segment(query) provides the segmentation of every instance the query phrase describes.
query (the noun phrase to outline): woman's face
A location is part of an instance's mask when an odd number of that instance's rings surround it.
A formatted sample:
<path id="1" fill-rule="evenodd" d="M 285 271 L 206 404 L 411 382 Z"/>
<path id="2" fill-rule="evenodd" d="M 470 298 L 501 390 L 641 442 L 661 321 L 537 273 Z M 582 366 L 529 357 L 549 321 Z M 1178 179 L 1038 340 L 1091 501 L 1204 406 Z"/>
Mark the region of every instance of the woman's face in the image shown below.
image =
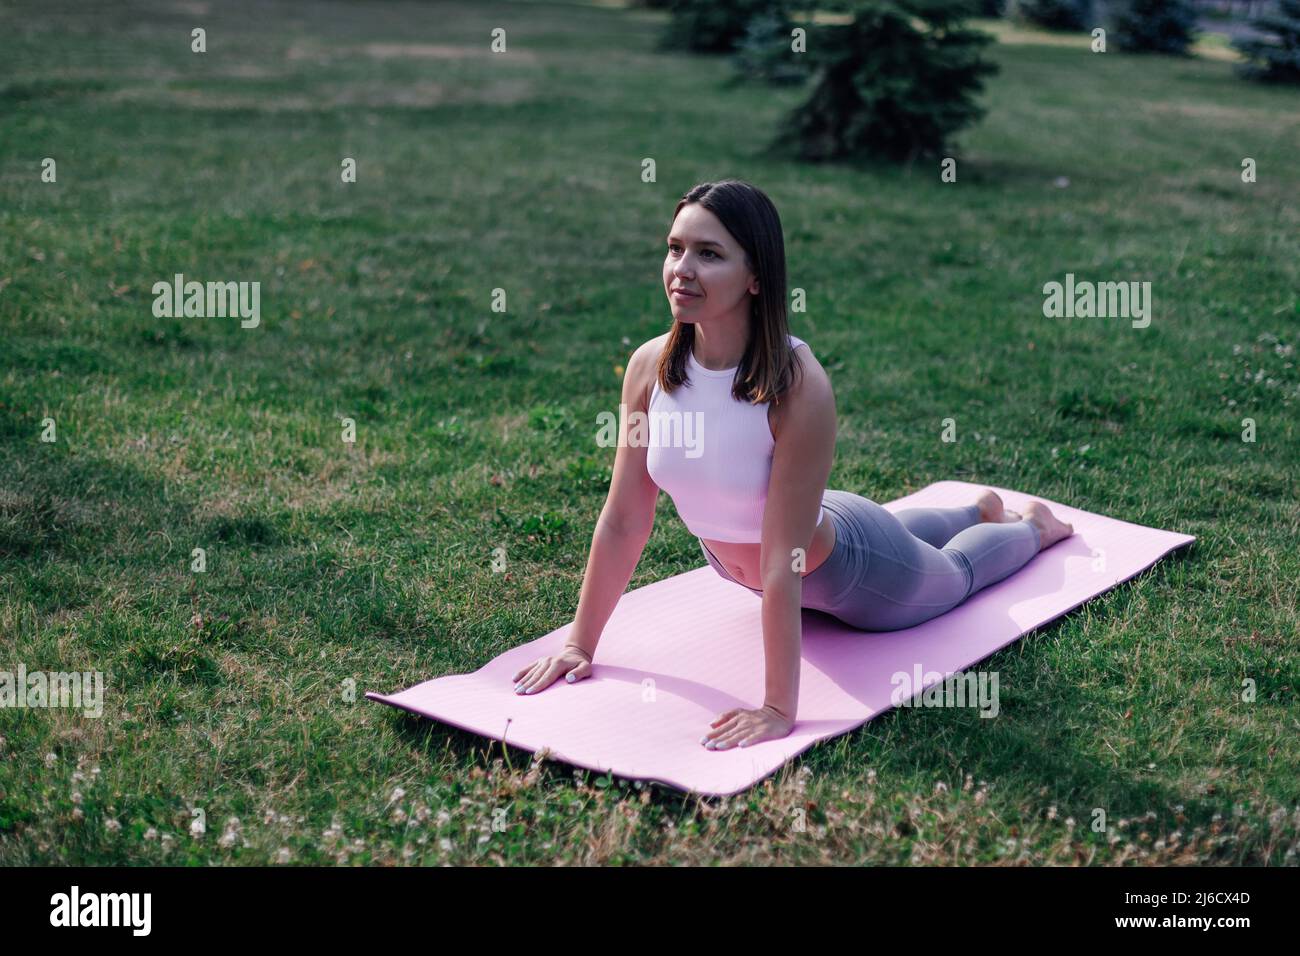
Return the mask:
<path id="1" fill-rule="evenodd" d="M 734 310 L 747 317 L 750 310 L 750 296 L 758 293 L 758 280 L 746 265 L 744 252 L 714 214 L 698 203 L 689 203 L 681 208 L 667 238 L 667 252 L 663 269 L 664 285 L 674 319 L 691 323 L 723 316 Z M 678 294 L 678 287 L 691 294 Z"/>

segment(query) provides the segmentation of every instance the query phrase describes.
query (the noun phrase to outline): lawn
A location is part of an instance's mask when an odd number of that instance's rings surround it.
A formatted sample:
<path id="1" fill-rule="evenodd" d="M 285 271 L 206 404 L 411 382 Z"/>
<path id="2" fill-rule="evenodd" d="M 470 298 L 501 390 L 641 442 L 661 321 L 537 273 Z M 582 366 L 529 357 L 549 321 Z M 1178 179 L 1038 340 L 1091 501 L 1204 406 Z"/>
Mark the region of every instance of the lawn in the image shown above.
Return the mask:
<path id="1" fill-rule="evenodd" d="M 985 120 L 959 137 L 957 183 L 941 183 L 938 165 L 796 164 L 760 152 L 800 89 L 731 84 L 726 60 L 655 52 L 661 14 L 604 4 L 360 2 L 17 3 L 0 13 L 0 669 L 103 672 L 108 686 L 100 719 L 66 709 L 0 708 L 0 864 L 426 863 L 1295 864 L 1300 824 L 1300 671 L 1296 659 L 1299 559 L 1300 95 L 1239 80 L 1225 57 L 1142 58 L 999 24 Z M 806 290 L 808 310 L 790 319 L 833 378 L 840 432 L 831 485 L 884 503 L 944 478 L 1003 485 L 1129 521 L 1197 535 L 1197 543 L 982 662 L 1001 676 L 1000 717 L 968 709 L 897 709 L 811 750 L 748 793 L 718 801 L 590 773 L 361 699 L 482 664 L 571 620 L 614 455 L 595 443 L 598 413 L 618 408 L 622 368 L 634 347 L 670 327 L 660 272 L 674 202 L 695 182 L 731 176 L 759 184 L 781 210 L 792 286 Z M 1065 278 L 1152 282 L 1153 320 L 1044 318 L 1042 287 Z M 178 274 L 201 281 L 260 281 L 260 325 L 229 318 L 155 318 L 153 284 Z M 702 566 L 700 548 L 664 496 L 632 588 Z M 507 55 L 486 52 L 496 27 L 507 31 Z M 207 53 L 190 52 L 192 28 L 206 29 Z M 956 419 L 958 442 L 942 442 L 943 419 Z"/>

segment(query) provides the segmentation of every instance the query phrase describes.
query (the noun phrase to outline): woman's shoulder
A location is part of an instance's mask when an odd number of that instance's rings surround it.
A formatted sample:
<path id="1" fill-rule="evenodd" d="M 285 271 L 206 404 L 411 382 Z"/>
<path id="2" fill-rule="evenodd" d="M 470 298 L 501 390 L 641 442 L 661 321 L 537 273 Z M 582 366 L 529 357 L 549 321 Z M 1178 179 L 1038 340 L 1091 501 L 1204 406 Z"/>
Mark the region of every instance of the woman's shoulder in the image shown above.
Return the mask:
<path id="1" fill-rule="evenodd" d="M 633 353 L 628 362 L 626 374 L 634 377 L 633 380 L 643 398 L 644 405 L 648 409 L 657 380 L 658 362 L 670 334 L 666 332 L 642 343 Z"/>

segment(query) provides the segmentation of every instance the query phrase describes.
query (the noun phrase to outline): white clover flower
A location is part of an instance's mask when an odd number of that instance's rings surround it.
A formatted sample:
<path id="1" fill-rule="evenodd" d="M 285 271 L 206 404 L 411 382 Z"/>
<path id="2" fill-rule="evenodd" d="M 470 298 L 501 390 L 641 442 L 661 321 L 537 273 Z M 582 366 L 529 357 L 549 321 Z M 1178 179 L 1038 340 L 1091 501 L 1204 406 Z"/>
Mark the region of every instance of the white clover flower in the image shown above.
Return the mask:
<path id="1" fill-rule="evenodd" d="M 105 821 L 105 827 L 109 832 L 114 833 L 120 832 L 121 828 L 121 824 L 116 820 L 111 818 Z"/>
<path id="2" fill-rule="evenodd" d="M 225 829 L 218 842 L 220 846 L 228 848 L 242 842 L 240 831 L 240 821 L 236 818 L 232 817 L 227 820 Z"/>
<path id="3" fill-rule="evenodd" d="M 156 840 L 158 836 L 158 831 L 153 827 L 149 827 L 143 835 L 143 839 L 150 841 Z"/>

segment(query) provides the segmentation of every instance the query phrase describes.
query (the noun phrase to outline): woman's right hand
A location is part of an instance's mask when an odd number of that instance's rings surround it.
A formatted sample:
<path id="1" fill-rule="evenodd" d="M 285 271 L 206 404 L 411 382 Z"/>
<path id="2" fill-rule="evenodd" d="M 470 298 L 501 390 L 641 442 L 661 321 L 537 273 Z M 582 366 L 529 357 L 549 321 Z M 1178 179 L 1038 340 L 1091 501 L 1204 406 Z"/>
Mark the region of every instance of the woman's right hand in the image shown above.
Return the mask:
<path id="1" fill-rule="evenodd" d="M 521 669 L 513 676 L 518 694 L 529 694 L 538 692 L 549 685 L 562 674 L 567 675 L 567 682 L 572 683 L 589 676 L 592 671 L 591 658 L 579 648 L 566 645 L 558 655 L 544 656 Z"/>

